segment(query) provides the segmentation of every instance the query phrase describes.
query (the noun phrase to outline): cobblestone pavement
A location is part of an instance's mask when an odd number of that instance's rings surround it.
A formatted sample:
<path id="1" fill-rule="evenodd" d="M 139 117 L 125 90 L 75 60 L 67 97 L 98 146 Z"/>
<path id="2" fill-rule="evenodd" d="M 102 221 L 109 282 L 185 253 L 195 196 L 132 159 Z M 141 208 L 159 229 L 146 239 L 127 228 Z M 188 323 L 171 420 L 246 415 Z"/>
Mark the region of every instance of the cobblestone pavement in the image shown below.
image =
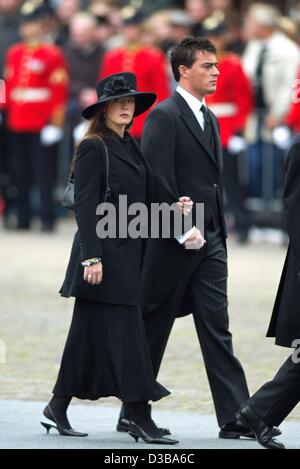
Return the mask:
<path id="1" fill-rule="evenodd" d="M 0 344 L 6 343 L 6 363 L 0 363 L 0 399 L 47 401 L 50 395 L 56 376 L 71 317 L 73 300 L 60 298 L 58 291 L 62 283 L 75 229 L 73 221 L 60 223 L 57 233 L 52 235 L 42 234 L 37 231 L 29 233 L 19 233 L 0 230 Z M 235 244 L 234 240 L 229 240 L 229 292 L 231 327 L 234 338 L 235 352 L 244 365 L 251 393 L 271 378 L 289 354 L 290 350 L 275 347 L 272 339 L 266 339 L 265 335 L 286 251 L 285 247 L 262 243 L 242 247 Z M 159 379 L 167 387 L 172 391 L 172 395 L 156 404 L 158 409 L 197 412 L 204 414 L 214 414 L 214 408 L 191 316 L 177 320 L 170 339 Z M 118 400 L 112 398 L 101 401 L 101 405 L 118 405 Z M 291 418 L 300 418 L 300 408 L 293 412 Z"/>

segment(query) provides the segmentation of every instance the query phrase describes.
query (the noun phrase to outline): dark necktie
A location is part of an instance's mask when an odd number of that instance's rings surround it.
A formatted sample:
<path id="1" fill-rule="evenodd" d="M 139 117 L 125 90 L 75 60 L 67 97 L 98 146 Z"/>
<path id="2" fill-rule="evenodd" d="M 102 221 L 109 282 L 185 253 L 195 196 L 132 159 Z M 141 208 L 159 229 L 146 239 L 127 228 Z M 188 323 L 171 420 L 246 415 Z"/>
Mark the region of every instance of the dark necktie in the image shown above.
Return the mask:
<path id="1" fill-rule="evenodd" d="M 210 117 L 209 112 L 204 104 L 203 103 L 200 109 L 204 117 L 204 133 L 207 129 L 208 125 L 210 122 Z"/>
<path id="2" fill-rule="evenodd" d="M 214 151 L 214 147 L 213 136 L 211 120 L 210 114 L 207 108 L 203 103 L 200 109 L 200 110 L 203 114 L 204 118 L 204 134 L 206 138 L 208 144 L 213 153 Z"/>

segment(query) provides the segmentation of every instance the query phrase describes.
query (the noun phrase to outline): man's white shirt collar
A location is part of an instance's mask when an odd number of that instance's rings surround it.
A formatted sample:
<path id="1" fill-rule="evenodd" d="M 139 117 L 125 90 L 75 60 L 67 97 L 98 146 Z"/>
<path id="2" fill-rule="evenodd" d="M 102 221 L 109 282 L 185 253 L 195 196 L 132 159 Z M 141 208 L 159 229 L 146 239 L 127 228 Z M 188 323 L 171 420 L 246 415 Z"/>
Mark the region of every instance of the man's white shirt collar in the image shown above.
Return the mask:
<path id="1" fill-rule="evenodd" d="M 201 110 L 201 106 L 204 105 L 206 106 L 205 98 L 201 101 L 194 96 L 190 93 L 178 85 L 177 89 L 176 90 L 183 98 L 187 103 L 190 108 L 194 114 L 198 122 L 202 129 L 203 131 L 204 129 L 204 116 Z"/>
<path id="2" fill-rule="evenodd" d="M 203 104 L 206 106 L 205 98 L 201 101 L 194 96 L 189 92 L 178 85 L 177 89 L 176 90 L 185 100 L 189 106 L 195 114 L 198 114 Z"/>

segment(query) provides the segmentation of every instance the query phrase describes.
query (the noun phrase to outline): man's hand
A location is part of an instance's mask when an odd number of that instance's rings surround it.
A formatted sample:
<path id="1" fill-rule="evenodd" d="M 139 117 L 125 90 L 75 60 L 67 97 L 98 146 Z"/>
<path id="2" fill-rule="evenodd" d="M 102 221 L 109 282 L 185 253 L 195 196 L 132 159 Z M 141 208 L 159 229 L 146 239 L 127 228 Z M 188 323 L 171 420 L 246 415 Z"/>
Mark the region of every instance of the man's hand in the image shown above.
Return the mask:
<path id="1" fill-rule="evenodd" d="M 193 206 L 193 201 L 187 196 L 183 196 L 178 199 L 177 205 L 182 214 L 186 216 L 189 214 Z"/>
<path id="2" fill-rule="evenodd" d="M 103 274 L 102 266 L 102 262 L 98 262 L 98 263 L 84 268 L 84 280 L 88 282 L 89 284 L 94 285 L 98 285 L 101 283 Z"/>
<path id="3" fill-rule="evenodd" d="M 194 232 L 193 233 L 184 243 L 185 250 L 186 249 L 199 250 L 203 247 L 206 242 L 206 241 L 201 233 L 199 229 L 195 228 Z"/>

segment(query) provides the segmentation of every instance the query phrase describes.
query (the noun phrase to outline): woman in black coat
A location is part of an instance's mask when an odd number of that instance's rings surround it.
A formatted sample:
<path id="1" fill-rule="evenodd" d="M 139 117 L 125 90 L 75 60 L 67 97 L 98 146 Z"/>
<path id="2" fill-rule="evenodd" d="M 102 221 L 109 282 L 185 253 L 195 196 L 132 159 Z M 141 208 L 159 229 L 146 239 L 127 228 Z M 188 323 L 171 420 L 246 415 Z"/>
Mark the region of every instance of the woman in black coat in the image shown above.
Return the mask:
<path id="1" fill-rule="evenodd" d="M 78 229 L 75 236 L 65 279 L 60 292 L 63 297 L 76 297 L 73 317 L 57 381 L 53 390 L 54 396 L 44 410 L 44 415 L 53 422 L 60 433 L 66 435 L 87 436 L 72 429 L 66 413 L 72 397 L 95 400 L 101 397 L 115 396 L 122 400 L 131 416 L 130 433 L 136 440 L 140 437 L 150 443 L 175 444 L 175 440 L 167 439 L 151 419 L 148 401 L 156 401 L 168 395 L 168 391 L 155 380 L 138 303 L 143 250 L 143 238 L 122 237 L 116 222 L 116 237 L 99 237 L 96 229 L 101 218 L 96 213 L 97 205 L 102 201 L 106 186 L 105 174 L 108 168 L 111 194 L 107 200 L 116 208 L 117 220 L 122 209 L 118 200 L 119 195 L 126 195 L 128 205 L 138 202 L 149 205 L 152 199 L 152 182 L 150 170 L 137 145 L 127 131 L 134 117 L 145 111 L 156 101 L 153 93 L 137 93 L 135 75 L 131 73 L 122 73 L 104 79 L 97 86 L 98 102 L 84 110 L 82 115 L 91 121 L 85 136 L 77 148 L 74 170 L 75 180 L 75 213 Z M 43 423 L 48 432 L 53 424 Z M 108 151 L 109 167 L 106 160 L 105 145 Z"/>
<path id="2" fill-rule="evenodd" d="M 280 425 L 287 416 L 300 401 L 300 285 L 300 138 L 297 137 L 290 150 L 287 158 L 284 191 L 284 210 L 286 225 L 290 241 L 284 266 L 267 335 L 269 337 L 275 337 L 277 345 L 291 348 L 295 348 L 295 352 L 285 362 L 279 370 L 273 380 L 267 383 L 257 391 L 240 411 L 239 415 L 242 422 L 254 432 L 259 443 L 266 448 L 275 449 L 284 449 L 283 444 L 273 438 L 272 427 Z"/>

